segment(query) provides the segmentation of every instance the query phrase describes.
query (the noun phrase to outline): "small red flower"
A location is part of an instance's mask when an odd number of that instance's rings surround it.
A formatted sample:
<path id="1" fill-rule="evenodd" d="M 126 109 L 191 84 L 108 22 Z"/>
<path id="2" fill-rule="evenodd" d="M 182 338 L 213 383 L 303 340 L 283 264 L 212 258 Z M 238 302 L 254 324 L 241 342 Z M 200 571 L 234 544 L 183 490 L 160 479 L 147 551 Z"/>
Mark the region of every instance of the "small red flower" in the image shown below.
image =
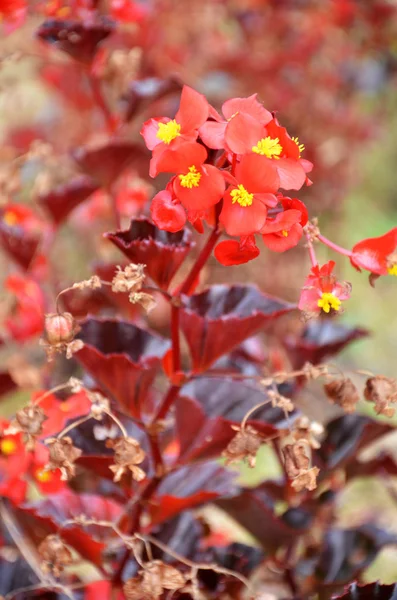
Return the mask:
<path id="1" fill-rule="evenodd" d="M 208 121 L 200 127 L 200 137 L 209 148 L 216 149 L 222 149 L 238 154 L 242 154 L 241 149 L 241 144 L 244 139 L 246 128 L 256 124 L 263 125 L 267 124 L 272 118 L 272 114 L 267 110 L 263 106 L 257 99 L 257 94 L 254 94 L 247 98 L 234 98 L 225 102 L 222 107 L 222 112 L 225 118 L 224 120 L 212 107 L 210 110 L 210 115 L 215 121 Z"/>
<path id="2" fill-rule="evenodd" d="M 317 314 L 321 312 L 330 313 L 331 309 L 338 312 L 341 308 L 341 302 L 350 298 L 351 286 L 346 282 L 338 282 L 336 278 L 332 273 L 335 266 L 335 261 L 330 261 L 321 267 L 318 265 L 312 267 L 311 271 L 305 282 L 304 288 L 302 290 L 299 302 L 299 309 L 310 315 Z"/>
<path id="3" fill-rule="evenodd" d="M 267 206 L 275 207 L 278 201 L 275 195 L 279 186 L 279 179 L 275 165 L 271 160 L 251 153 L 243 157 L 240 163 L 236 166 L 235 175 L 235 184 L 231 185 L 225 193 L 223 207 L 220 216 L 220 221 L 224 226 L 227 233 L 232 236 L 248 236 L 261 230 L 265 223 L 267 215 Z"/>
<path id="4" fill-rule="evenodd" d="M 70 396 L 67 400 L 61 401 L 52 394 L 46 397 L 40 402 L 40 406 L 43 410 L 47 418 L 43 425 L 43 438 L 55 435 L 64 429 L 68 421 L 76 419 L 81 416 L 88 414 L 91 408 L 91 403 L 84 390 Z M 34 398 L 39 398 L 44 392 L 36 393 Z"/>
<path id="5" fill-rule="evenodd" d="M 176 148 L 163 151 L 157 160 L 156 167 L 156 172 L 167 172 L 178 174 L 172 181 L 173 193 L 188 211 L 204 211 L 219 201 L 224 193 L 225 182 L 222 174 L 215 166 L 204 164 L 207 157 L 207 151 L 203 146 L 194 142 L 182 144 Z"/>
<path id="6" fill-rule="evenodd" d="M 384 235 L 376 238 L 371 238 L 363 240 L 358 243 L 353 247 L 350 259 L 353 266 L 359 270 L 364 269 L 378 275 L 397 275 L 397 226 Z"/>
<path id="7" fill-rule="evenodd" d="M 176 114 L 174 120 L 166 117 L 152 118 L 144 123 L 141 133 L 149 150 L 157 148 L 157 152 L 176 145 L 182 142 L 193 141 L 197 139 L 199 127 L 207 120 L 209 112 L 209 104 L 204 96 L 188 86 L 184 86 L 182 90 L 179 110 Z"/>
<path id="8" fill-rule="evenodd" d="M 277 214 L 275 218 L 267 220 L 261 231 L 264 244 L 271 250 L 277 252 L 283 252 L 297 245 L 303 233 L 302 227 L 300 223 L 302 216 L 301 210 L 292 209 L 288 209 Z"/>
<path id="9" fill-rule="evenodd" d="M 166 190 L 162 190 L 152 198 L 151 207 L 150 207 L 152 219 L 159 229 L 165 230 L 171 232 L 176 232 L 182 230 L 186 222 L 186 213 L 180 202 L 174 197 L 170 191 Z"/>
<path id="10" fill-rule="evenodd" d="M 246 263 L 254 259 L 259 256 L 260 252 L 256 245 L 254 235 L 241 238 L 239 242 L 236 240 L 226 240 L 219 243 L 214 250 L 214 254 L 217 260 L 224 266 L 232 266 Z"/>
<path id="11" fill-rule="evenodd" d="M 24 341 L 42 332 L 44 323 L 44 307 L 45 301 L 43 292 L 39 284 L 30 278 L 17 275 L 10 275 L 5 281 L 4 285 L 7 290 L 15 295 L 15 304 L 11 314 L 5 320 L 5 327 L 11 337 L 18 341 Z"/>

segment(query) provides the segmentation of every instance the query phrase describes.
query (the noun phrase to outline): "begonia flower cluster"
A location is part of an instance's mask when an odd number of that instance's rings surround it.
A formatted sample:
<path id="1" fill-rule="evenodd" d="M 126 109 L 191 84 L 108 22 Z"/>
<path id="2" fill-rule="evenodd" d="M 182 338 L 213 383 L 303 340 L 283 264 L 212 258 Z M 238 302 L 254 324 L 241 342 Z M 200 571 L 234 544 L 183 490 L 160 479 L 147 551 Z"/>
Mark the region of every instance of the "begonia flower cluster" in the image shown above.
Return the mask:
<path id="1" fill-rule="evenodd" d="M 265 245 L 273 251 L 282 252 L 295 246 L 302 236 L 304 226 L 308 220 L 306 207 L 300 200 L 284 195 L 291 190 L 296 191 L 312 183 L 307 176 L 314 165 L 301 157 L 305 147 L 282 126 L 277 118 L 258 101 L 256 94 L 246 98 L 232 98 L 222 105 L 222 116 L 209 104 L 204 96 L 188 86 L 183 86 L 179 110 L 173 119 L 167 117 L 153 118 L 145 122 L 141 132 L 147 146 L 152 152 L 150 174 L 153 178 L 162 173 L 170 173 L 172 176 L 165 189 L 156 194 L 151 205 L 152 218 L 159 228 L 172 232 L 181 230 L 188 219 L 199 232 L 203 232 L 203 222 L 216 223 L 231 239 L 221 241 L 215 249 L 215 257 L 224 265 L 242 264 L 258 256 L 259 252 L 255 236 L 261 236 Z"/>

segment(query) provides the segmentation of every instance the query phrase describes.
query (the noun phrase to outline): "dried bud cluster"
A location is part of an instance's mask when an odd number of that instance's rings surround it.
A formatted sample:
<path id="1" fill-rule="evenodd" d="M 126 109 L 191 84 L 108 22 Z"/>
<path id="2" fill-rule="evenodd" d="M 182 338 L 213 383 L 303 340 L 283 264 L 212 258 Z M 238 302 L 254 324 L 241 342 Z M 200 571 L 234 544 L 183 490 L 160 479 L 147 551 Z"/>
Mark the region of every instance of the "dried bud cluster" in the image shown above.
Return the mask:
<path id="1" fill-rule="evenodd" d="M 328 374 L 329 368 L 327 365 L 314 365 L 307 361 L 302 368 L 302 374 L 310 380 L 315 380 L 319 378 Z"/>
<path id="2" fill-rule="evenodd" d="M 80 350 L 83 346 L 83 341 L 73 339 L 80 329 L 72 314 L 67 312 L 63 313 L 53 313 L 45 315 L 45 328 L 46 340 L 40 340 L 40 344 L 45 348 L 47 354 L 48 360 L 53 360 L 55 353 L 66 352 L 66 358 L 70 359 L 74 353 Z"/>
<path id="3" fill-rule="evenodd" d="M 141 264 L 135 264 L 131 263 L 124 268 L 124 270 L 119 267 L 117 272 L 112 281 L 112 291 L 116 293 L 129 293 L 129 299 L 132 304 L 140 304 L 147 313 L 151 311 L 157 303 L 151 295 L 141 291 L 142 285 L 145 278 L 144 271 L 145 265 Z"/>
<path id="4" fill-rule="evenodd" d="M 45 469 L 51 470 L 60 469 L 61 473 L 61 480 L 67 480 L 75 476 L 75 461 L 81 456 L 82 452 L 81 450 L 73 445 L 73 440 L 69 437 L 65 437 L 61 438 L 50 438 L 45 441 L 49 448 L 49 462 Z"/>
<path id="5" fill-rule="evenodd" d="M 277 392 L 273 390 L 269 390 L 268 395 L 271 400 L 272 406 L 279 408 L 285 412 L 291 412 L 294 410 L 294 406 L 292 402 L 289 398 L 283 396 Z"/>
<path id="6" fill-rule="evenodd" d="M 72 289 L 77 289 L 81 290 L 88 289 L 98 289 L 102 287 L 102 284 L 100 279 L 97 275 L 93 275 L 92 277 L 86 280 L 81 281 L 73 284 Z"/>
<path id="7" fill-rule="evenodd" d="M 298 492 L 304 489 L 311 491 L 317 488 L 316 478 L 319 472 L 317 467 L 310 467 L 310 459 L 306 452 L 307 445 L 303 442 L 296 442 L 293 444 L 287 444 L 282 450 L 285 462 L 285 468 L 288 476 L 292 481 L 292 487 Z"/>
<path id="8" fill-rule="evenodd" d="M 232 464 L 240 461 L 241 460 L 245 460 L 251 468 L 255 468 L 256 458 L 256 454 L 263 442 L 263 438 L 260 433 L 250 426 L 248 425 L 243 428 L 232 426 L 233 429 L 237 431 L 237 433 L 234 438 L 230 441 L 226 449 L 222 452 L 222 456 L 226 458 L 226 465 Z"/>
<path id="9" fill-rule="evenodd" d="M 7 434 L 13 434 L 22 432 L 24 435 L 24 441 L 28 451 L 33 450 L 37 437 L 40 436 L 43 430 L 42 424 L 47 418 L 42 409 L 38 406 L 28 405 L 16 413 L 15 418 L 5 432 Z"/>
<path id="10" fill-rule="evenodd" d="M 310 421 L 307 416 L 301 416 L 295 423 L 294 427 L 293 436 L 295 441 L 302 441 L 307 442 L 308 446 L 314 449 L 320 448 L 320 444 L 317 438 L 321 436 L 324 431 L 324 427 L 319 423 L 314 421 Z"/>
<path id="11" fill-rule="evenodd" d="M 146 475 L 144 471 L 139 467 L 137 465 L 141 464 L 145 458 L 145 453 L 136 439 L 128 437 L 126 438 L 122 437 L 115 440 L 107 440 L 106 446 L 114 449 L 114 459 L 115 465 L 110 466 L 110 468 L 114 473 L 114 481 L 119 481 L 123 475 L 129 471 L 131 471 L 133 479 L 138 482 L 144 479 Z"/>
<path id="12" fill-rule="evenodd" d="M 42 560 L 42 568 L 45 573 L 50 573 L 57 577 L 63 572 L 64 568 L 72 563 L 72 553 L 63 541 L 58 535 L 48 535 L 41 543 L 38 548 L 38 552 Z"/>
<path id="13" fill-rule="evenodd" d="M 353 413 L 360 398 L 359 394 L 356 387 L 350 378 L 342 378 L 344 379 L 334 380 L 324 385 L 324 389 L 327 396 L 331 401 L 340 406 L 347 413 Z"/>
<path id="14" fill-rule="evenodd" d="M 144 568 L 139 572 L 139 576 L 127 580 L 123 588 L 126 600 L 158 600 L 166 590 L 173 591 L 183 588 L 187 580 L 180 571 L 174 567 L 166 564 L 159 560 L 155 560 L 145 564 Z"/>
<path id="15" fill-rule="evenodd" d="M 367 401 L 374 403 L 376 413 L 389 417 L 393 417 L 395 413 L 395 408 L 389 405 L 397 402 L 397 382 L 394 378 L 389 378 L 380 375 L 380 376 L 371 377 L 366 382 L 366 386 L 364 392 L 364 396 Z"/>

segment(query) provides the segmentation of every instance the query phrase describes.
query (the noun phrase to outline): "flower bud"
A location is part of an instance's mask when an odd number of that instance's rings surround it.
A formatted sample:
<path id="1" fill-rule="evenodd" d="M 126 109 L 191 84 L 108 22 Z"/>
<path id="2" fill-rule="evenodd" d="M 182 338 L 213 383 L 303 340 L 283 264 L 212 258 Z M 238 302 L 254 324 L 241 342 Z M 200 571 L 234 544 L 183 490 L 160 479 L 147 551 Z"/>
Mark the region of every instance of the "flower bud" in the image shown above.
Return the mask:
<path id="1" fill-rule="evenodd" d="M 47 339 L 50 345 L 55 345 L 72 341 L 78 330 L 77 324 L 72 314 L 67 312 L 62 313 L 53 313 L 45 315 L 45 330 Z"/>

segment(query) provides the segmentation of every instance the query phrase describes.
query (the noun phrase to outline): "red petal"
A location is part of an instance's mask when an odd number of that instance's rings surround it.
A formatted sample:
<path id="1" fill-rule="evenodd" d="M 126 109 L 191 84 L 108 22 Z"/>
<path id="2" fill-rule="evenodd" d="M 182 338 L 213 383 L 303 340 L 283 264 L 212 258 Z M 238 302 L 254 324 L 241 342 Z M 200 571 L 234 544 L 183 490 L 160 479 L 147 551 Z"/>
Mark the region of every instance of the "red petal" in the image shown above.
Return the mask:
<path id="1" fill-rule="evenodd" d="M 154 222 L 159 229 L 174 232 L 180 231 L 184 226 L 186 222 L 186 214 L 181 204 L 174 200 L 170 192 L 163 190 L 153 197 L 150 209 L 152 218 Z"/>
<path id="2" fill-rule="evenodd" d="M 228 119 L 238 112 L 242 112 L 251 116 L 263 124 L 267 124 L 272 118 L 272 114 L 267 110 L 263 106 L 257 99 L 257 94 L 254 94 L 247 98 L 234 98 L 225 102 L 222 107 L 222 111 L 226 118 Z"/>
<path id="3" fill-rule="evenodd" d="M 293 189 L 294 190 L 299 190 L 304 184 L 306 180 L 306 174 L 300 162 L 290 158 L 280 158 L 276 163 L 280 181 L 280 188 L 287 190 Z"/>
<path id="4" fill-rule="evenodd" d="M 146 145 L 149 150 L 153 150 L 155 146 L 159 145 L 162 141 L 157 137 L 158 129 L 158 122 L 165 123 L 170 122 L 170 118 L 153 118 L 145 122 L 140 132 L 144 139 Z"/>
<path id="5" fill-rule="evenodd" d="M 177 173 L 185 174 L 192 165 L 196 166 L 197 168 L 203 164 L 207 157 L 207 152 L 203 145 L 194 142 L 183 142 L 172 148 L 167 148 L 157 146 L 153 151 L 153 157 L 151 161 L 150 172 L 152 177 L 162 172 Z"/>
<path id="6" fill-rule="evenodd" d="M 205 165 L 205 170 L 200 168 L 201 178 L 198 187 L 188 188 L 182 186 L 178 177 L 174 179 L 174 193 L 188 211 L 202 211 L 217 203 L 221 199 L 225 189 L 225 182 L 222 173 L 215 167 L 211 165 Z"/>
<path id="7" fill-rule="evenodd" d="M 275 163 L 278 162 L 256 154 L 243 156 L 236 168 L 236 178 L 246 189 L 250 193 L 260 193 L 265 192 L 274 193 L 278 190 L 280 182 Z"/>
<path id="8" fill-rule="evenodd" d="M 368 270 L 375 274 L 384 275 L 388 274 L 387 267 L 387 257 L 395 251 L 397 246 L 397 226 L 384 235 L 376 238 L 371 238 L 363 240 L 353 247 L 352 252 L 351 261 L 354 267 Z"/>
<path id="9" fill-rule="evenodd" d="M 261 231 L 262 234 L 276 233 L 281 232 L 284 230 L 289 230 L 292 226 L 300 221 L 301 215 L 300 210 L 289 209 L 277 214 L 275 218 L 267 221 Z"/>
<path id="10" fill-rule="evenodd" d="M 244 207 L 237 202 L 233 203 L 230 195 L 231 187 L 224 196 L 224 201 L 222 210 L 220 216 L 220 221 L 224 226 L 227 233 L 232 236 L 247 236 L 260 231 L 265 223 L 267 215 L 267 208 L 262 202 L 254 197 L 252 205 Z"/>
<path id="11" fill-rule="evenodd" d="M 231 266 L 246 263 L 256 258 L 260 253 L 254 242 L 253 245 L 241 247 L 239 242 L 236 240 L 226 240 L 219 243 L 214 250 L 214 254 L 217 260 L 224 266 Z"/>
<path id="12" fill-rule="evenodd" d="M 288 235 L 284 236 L 280 234 L 274 233 L 270 233 L 262 236 L 264 244 L 271 250 L 277 252 L 283 252 L 292 248 L 296 246 L 303 234 L 302 228 L 300 224 L 294 224 L 288 231 Z"/>
<path id="13" fill-rule="evenodd" d="M 209 148 L 214 149 L 219 149 L 224 148 L 224 139 L 227 123 L 223 122 L 219 123 L 220 122 L 210 121 L 205 123 L 200 128 L 199 133 L 202 140 Z"/>
<path id="14" fill-rule="evenodd" d="M 296 198 L 281 197 L 280 201 L 284 209 L 284 210 L 291 209 L 298 209 L 301 213 L 301 218 L 300 223 L 303 228 L 308 221 L 308 212 L 305 204 L 300 200 Z"/>
<path id="15" fill-rule="evenodd" d="M 180 107 L 174 119 L 181 125 L 181 133 L 187 133 L 196 130 L 204 124 L 208 117 L 209 111 L 209 105 L 205 97 L 190 87 L 185 85 L 182 90 L 180 105 Z"/>
<path id="16" fill-rule="evenodd" d="M 225 141 L 228 148 L 232 152 L 236 154 L 244 154 L 252 152 L 252 147 L 256 145 L 260 139 L 264 138 L 265 132 L 264 126 L 251 116 L 244 113 L 238 113 L 227 123 L 225 134 Z"/>

